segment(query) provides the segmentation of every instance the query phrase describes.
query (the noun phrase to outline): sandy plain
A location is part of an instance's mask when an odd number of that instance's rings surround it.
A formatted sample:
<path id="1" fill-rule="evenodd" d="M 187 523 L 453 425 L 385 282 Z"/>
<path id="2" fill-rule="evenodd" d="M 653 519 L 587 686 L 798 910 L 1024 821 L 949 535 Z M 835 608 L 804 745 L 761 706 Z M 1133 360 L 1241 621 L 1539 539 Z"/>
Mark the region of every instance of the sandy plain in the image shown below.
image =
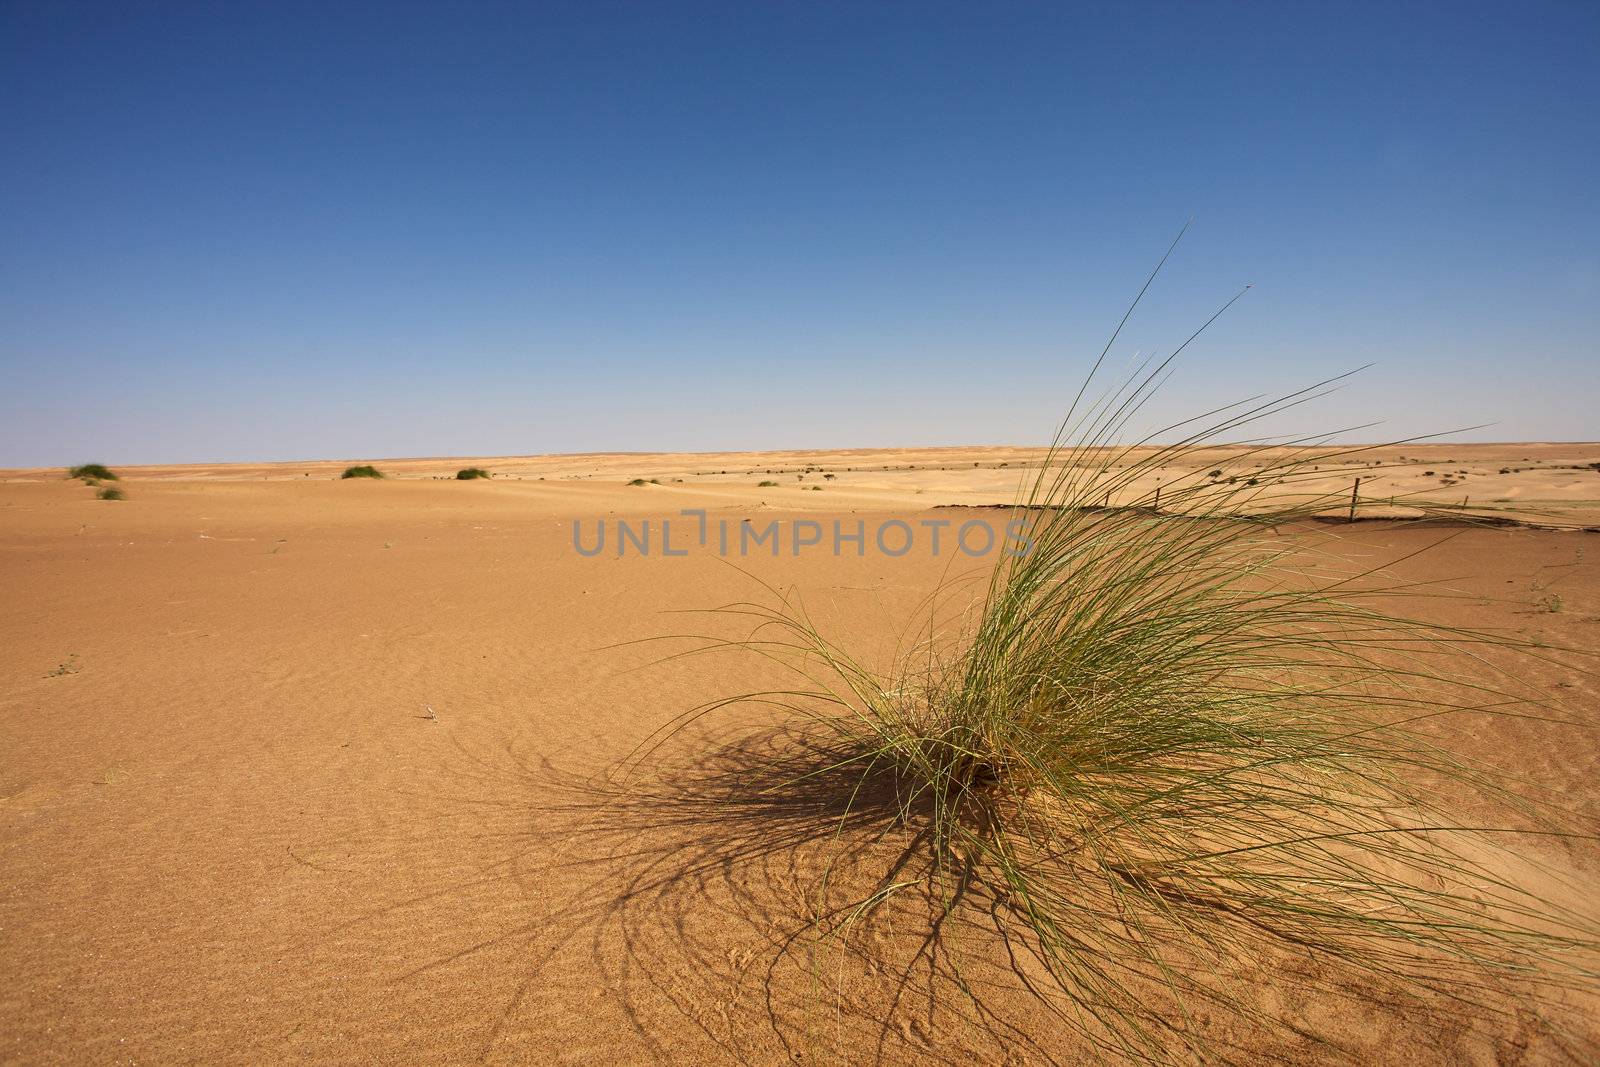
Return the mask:
<path id="1" fill-rule="evenodd" d="M 754 554 L 732 567 L 712 553 L 584 557 L 573 549 L 573 523 L 671 517 L 690 507 L 735 521 L 921 520 L 952 505 L 1006 504 L 1037 450 L 961 448 L 811 452 L 372 460 L 392 476 L 382 482 L 336 481 L 347 462 L 119 468 L 128 500 L 104 501 L 57 470 L 0 472 L 0 1060 L 19 1063 L 902 1062 L 1081 1062 L 1085 1053 L 1003 979 L 1004 962 L 973 952 L 995 975 L 992 1016 L 977 1016 L 959 996 L 883 980 L 906 955 L 910 926 L 874 931 L 876 950 L 817 979 L 816 961 L 783 937 L 804 926 L 805 879 L 825 798 L 761 807 L 707 803 L 705 795 L 618 796 L 607 776 L 661 723 L 704 700 L 772 682 L 772 669 L 737 658 L 689 660 L 640 671 L 658 652 L 625 642 L 684 631 L 679 612 L 751 597 L 753 576 L 803 593 L 821 624 L 870 656 L 885 655 L 949 564 L 921 542 L 908 554 Z M 1396 572 L 1451 594 L 1423 605 L 1428 619 L 1504 630 L 1588 651 L 1600 644 L 1600 444 L 1412 445 L 1328 465 L 1326 492 L 1346 492 L 1359 475 L 1362 522 L 1338 529 L 1351 560 L 1402 559 Z M 1359 1063 L 1581 1063 L 1586 1047 L 1524 1012 L 1484 1016 L 1433 1003 L 1401 1009 L 1375 989 L 1287 1004 L 1305 1030 L 1335 1037 Z M 1517 768 L 1600 829 L 1600 748 L 1553 727 L 1496 723 L 1456 739 L 1468 754 Z M 755 774 L 748 749 L 777 721 L 752 708 L 679 739 L 663 757 L 719 783 Z M 1600 726 L 1596 676 L 1540 665 L 1526 679 L 1592 726 Z M 1324 1063 L 1327 1047 L 1238 1031 L 1224 1035 L 1247 1061 Z M 1523 521 L 1527 526 L 1475 528 L 1403 523 L 1418 501 Z M 1567 880 L 1596 884 L 1592 852 L 1551 842 L 1536 857 Z M 1265 971 L 1315 962 L 1240 960 L 1238 987 L 1261 988 Z M 455 469 L 490 467 L 493 481 L 454 482 Z M 1580 1021 L 1596 1007 L 1581 997 L 1569 1005 Z M 1194 461 L 1230 470 L 1224 451 Z"/>

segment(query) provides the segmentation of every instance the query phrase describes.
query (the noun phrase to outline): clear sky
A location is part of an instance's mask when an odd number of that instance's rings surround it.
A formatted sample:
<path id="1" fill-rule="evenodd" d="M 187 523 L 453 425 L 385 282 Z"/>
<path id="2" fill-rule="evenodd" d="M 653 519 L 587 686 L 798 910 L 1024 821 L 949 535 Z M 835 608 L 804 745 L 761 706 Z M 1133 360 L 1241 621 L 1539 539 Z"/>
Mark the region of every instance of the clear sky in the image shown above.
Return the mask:
<path id="1" fill-rule="evenodd" d="M 1244 282 L 1256 286 L 1190 353 L 1161 406 L 1173 412 L 1376 363 L 1314 417 L 1321 427 L 1386 419 L 1370 440 L 1494 422 L 1468 439 L 1600 439 L 1600 4 L 1340 4 L 636 3 L 2 3 L 0 30 L 0 465 L 1040 441 L 1145 274 L 1186 219 L 1197 220 L 1117 351 L 1169 349 Z"/>

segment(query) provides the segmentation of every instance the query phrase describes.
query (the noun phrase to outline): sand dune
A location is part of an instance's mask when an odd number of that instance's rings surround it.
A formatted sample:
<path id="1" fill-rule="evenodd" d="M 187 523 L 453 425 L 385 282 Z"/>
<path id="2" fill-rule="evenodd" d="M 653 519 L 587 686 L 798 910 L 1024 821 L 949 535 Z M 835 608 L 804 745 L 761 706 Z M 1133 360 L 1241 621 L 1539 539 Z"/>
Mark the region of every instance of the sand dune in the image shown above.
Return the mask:
<path id="1" fill-rule="evenodd" d="M 127 501 L 106 503 L 56 471 L 0 472 L 0 1000 L 0 1057 L 15 1063 L 512 1062 L 1079 1062 L 1083 1053 L 997 977 L 993 1017 L 979 1017 L 958 997 L 890 1002 L 870 963 L 850 962 L 820 994 L 804 954 L 780 939 L 802 923 L 796 872 L 817 850 L 813 797 L 751 810 L 707 805 L 707 794 L 614 795 L 602 777 L 663 721 L 704 699 L 760 685 L 763 667 L 715 658 L 637 672 L 652 651 L 620 643 L 683 630 L 676 612 L 750 596 L 751 579 L 705 550 L 677 558 L 576 554 L 571 524 L 623 515 L 664 520 L 692 507 L 736 520 L 763 510 L 789 522 L 857 512 L 918 522 L 936 505 L 1006 502 L 1035 451 L 973 448 L 381 461 L 387 482 L 336 482 L 341 463 L 123 468 Z M 1600 550 L 1585 532 L 1483 529 L 1444 531 L 1372 522 L 1339 534 L 1350 560 L 1394 560 L 1432 541 L 1442 544 L 1399 565 L 1402 577 L 1439 581 L 1462 595 L 1425 604 L 1431 619 L 1493 627 L 1593 650 L 1600 635 Z M 1327 472 L 1329 491 L 1360 477 L 1375 509 L 1389 496 L 1489 505 L 1569 526 L 1600 523 L 1600 445 L 1409 446 Z M 1339 1036 L 1367 1063 L 1567 1062 L 1573 1040 L 1526 1018 L 1461 1013 L 1442 1000 L 1402 1009 L 1370 989 L 1288 1006 L 1308 1030 Z M 951 564 L 920 543 L 908 555 L 758 554 L 738 562 L 759 579 L 802 590 L 820 621 L 871 656 L 887 653 L 918 602 Z M 1600 826 L 1600 751 L 1550 726 L 1499 724 L 1461 740 L 1471 755 L 1525 771 Z M 749 750 L 777 720 L 752 711 L 676 742 L 663 758 L 700 785 L 756 772 Z M 1596 678 L 1541 665 L 1529 680 L 1596 726 Z M 1309 1043 L 1277 1048 L 1242 1030 L 1228 1035 L 1248 1053 L 1278 1062 L 1322 1062 L 1326 1052 Z M 1540 845 L 1552 882 L 1600 878 L 1576 848 Z M 904 959 L 912 926 L 874 931 L 885 960 Z M 1316 967 L 1301 960 L 1240 961 L 1236 982 L 1250 989 L 1264 967 Z M 1005 963 L 975 941 L 973 975 L 1001 975 Z M 436 481 L 471 463 L 494 469 L 493 482 Z M 1228 470 L 1228 452 L 1202 457 Z"/>

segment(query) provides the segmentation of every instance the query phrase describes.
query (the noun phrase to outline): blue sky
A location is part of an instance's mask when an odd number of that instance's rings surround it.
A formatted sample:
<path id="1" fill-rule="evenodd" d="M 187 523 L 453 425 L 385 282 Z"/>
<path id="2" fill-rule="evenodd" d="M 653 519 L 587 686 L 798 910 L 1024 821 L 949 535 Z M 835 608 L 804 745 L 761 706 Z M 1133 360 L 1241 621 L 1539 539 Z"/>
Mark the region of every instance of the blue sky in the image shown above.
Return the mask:
<path id="1" fill-rule="evenodd" d="M 1256 287 L 1193 348 L 1152 418 L 1376 363 L 1302 424 L 1316 429 L 1385 419 L 1369 440 L 1493 423 L 1468 439 L 1600 439 L 1600 4 L 1089 4 L 574 4 L 4 3 L 0 14 L 0 465 L 1040 441 L 1145 275 L 1185 219 L 1195 223 L 1117 352 L 1169 349 L 1245 282 Z"/>

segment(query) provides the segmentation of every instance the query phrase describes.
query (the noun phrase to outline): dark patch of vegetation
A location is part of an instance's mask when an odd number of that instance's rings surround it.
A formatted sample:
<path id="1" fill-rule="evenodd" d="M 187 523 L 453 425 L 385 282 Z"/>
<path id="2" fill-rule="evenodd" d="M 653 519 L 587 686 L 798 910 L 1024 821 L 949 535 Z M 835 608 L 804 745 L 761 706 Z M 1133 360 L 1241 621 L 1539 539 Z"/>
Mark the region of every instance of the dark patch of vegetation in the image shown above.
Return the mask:
<path id="1" fill-rule="evenodd" d="M 758 487 L 777 487 L 779 483 L 772 480 L 764 480 L 758 483 Z"/>
<path id="2" fill-rule="evenodd" d="M 384 477 L 383 473 L 371 465 L 350 466 L 341 473 L 341 479 L 369 478 L 374 479 L 380 479 Z"/>
<path id="3" fill-rule="evenodd" d="M 455 476 L 456 480 L 490 479 L 492 476 L 491 472 L 482 468 L 473 467 L 462 469 L 457 471 Z"/>
<path id="4" fill-rule="evenodd" d="M 626 483 L 630 486 L 644 486 L 648 484 L 646 480 L 642 478 L 636 478 Z"/>
<path id="5" fill-rule="evenodd" d="M 118 475 L 103 465 L 95 463 L 76 466 L 69 469 L 68 478 L 77 479 L 111 481 L 118 480 Z"/>
<path id="6" fill-rule="evenodd" d="M 126 499 L 125 495 L 121 489 L 110 487 L 99 489 L 96 495 L 98 499 L 105 500 L 122 500 Z"/>

